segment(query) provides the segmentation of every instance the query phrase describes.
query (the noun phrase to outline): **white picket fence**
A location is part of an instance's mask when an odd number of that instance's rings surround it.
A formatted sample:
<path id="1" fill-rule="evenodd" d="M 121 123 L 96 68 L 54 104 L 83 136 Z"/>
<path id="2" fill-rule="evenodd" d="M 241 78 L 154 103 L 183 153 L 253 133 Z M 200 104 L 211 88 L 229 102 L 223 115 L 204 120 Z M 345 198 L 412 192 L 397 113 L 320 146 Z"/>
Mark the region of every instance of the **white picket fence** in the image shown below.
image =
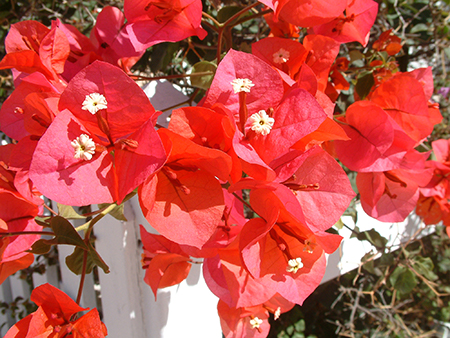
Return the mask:
<path id="1" fill-rule="evenodd" d="M 203 278 L 200 265 L 194 264 L 187 279 L 179 285 L 159 290 L 156 302 L 149 286 L 143 282 L 144 273 L 140 263 L 142 248 L 139 238 L 139 224 L 144 224 L 148 231 L 152 231 L 140 210 L 136 197 L 125 204 L 126 222 L 119 221 L 108 215 L 95 226 L 96 247 L 101 256 L 110 268 L 111 273 L 105 274 L 99 268 L 99 284 L 95 283 L 92 274 L 86 277 L 81 306 L 92 308 L 98 306 L 97 302 L 101 302 L 102 319 L 108 329 L 108 338 L 168 338 L 179 337 L 218 338 L 222 337 L 219 320 L 216 308 L 218 299 L 208 289 Z M 346 239 L 340 249 L 329 257 L 327 270 L 323 282 L 327 281 L 358 266 L 361 257 L 374 248 L 368 242 L 350 238 L 350 231 L 344 228 L 340 232 Z M 59 245 L 58 250 L 60 262 L 60 279 L 57 266 L 50 266 L 44 275 L 33 274 L 34 287 L 45 283 L 49 283 L 59 288 L 75 299 L 78 291 L 79 277 L 73 274 L 64 264 L 65 257 L 73 252 L 72 246 Z M 377 222 L 365 215 L 359 207 L 359 217 L 358 226 L 361 231 L 368 230 L 374 227 L 393 244 L 398 243 L 414 233 L 418 227 L 422 226 L 419 219 L 413 216 L 403 223 L 391 225 Z M 151 98 L 152 104 L 159 110 L 186 100 L 183 94 L 177 91 L 167 82 L 153 82 L 144 89 Z M 0 301 L 11 302 L 17 297 L 29 298 L 30 294 L 29 284 L 18 278 L 17 274 L 7 279 L 0 287 Z M 0 316 L 0 323 L 8 323 L 0 331 L 2 337 L 16 320 L 7 313 Z M 158 119 L 160 124 L 167 123 L 166 114 Z M 354 226 L 349 217 L 344 220 L 350 227 Z"/>

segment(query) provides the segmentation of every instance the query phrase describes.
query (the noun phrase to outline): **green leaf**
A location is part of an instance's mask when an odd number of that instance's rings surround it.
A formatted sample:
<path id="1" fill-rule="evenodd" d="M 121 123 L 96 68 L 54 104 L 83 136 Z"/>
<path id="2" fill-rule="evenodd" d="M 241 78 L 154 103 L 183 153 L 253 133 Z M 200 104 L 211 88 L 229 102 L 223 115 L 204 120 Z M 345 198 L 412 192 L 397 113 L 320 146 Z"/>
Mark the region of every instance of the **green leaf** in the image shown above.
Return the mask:
<path id="1" fill-rule="evenodd" d="M 414 258 L 413 267 L 417 273 L 418 273 L 424 277 L 429 280 L 434 281 L 438 279 L 438 276 L 433 272 L 434 266 L 433 262 L 430 257 L 425 257 L 417 256 L 415 257 Z"/>
<path id="2" fill-rule="evenodd" d="M 226 7 L 222 7 L 217 14 L 217 21 L 221 23 L 223 23 L 229 19 L 234 15 L 238 13 L 242 8 L 243 7 L 233 6 L 224 6 Z"/>
<path id="3" fill-rule="evenodd" d="M 366 231 L 362 232 L 357 235 L 358 240 L 366 240 L 368 241 L 377 248 L 384 248 L 388 240 L 380 235 L 375 229 L 373 229 Z"/>
<path id="4" fill-rule="evenodd" d="M 341 218 L 334 224 L 334 227 L 338 229 L 339 230 L 340 230 L 344 227 L 344 223 Z"/>
<path id="5" fill-rule="evenodd" d="M 359 227 L 355 225 L 355 226 L 351 234 L 350 238 L 358 237 L 360 232 L 360 231 Z"/>
<path id="6" fill-rule="evenodd" d="M 37 216 L 35 218 L 35 222 L 39 225 L 43 227 L 50 227 L 49 222 L 51 219 L 51 218 L 47 216 L 43 217 Z"/>
<path id="7" fill-rule="evenodd" d="M 379 262 L 379 266 L 382 267 L 386 267 L 390 266 L 394 264 L 394 258 L 392 253 L 385 253 L 380 257 Z"/>
<path id="8" fill-rule="evenodd" d="M 150 63 L 151 72 L 155 73 L 159 71 L 164 71 L 172 60 L 175 54 L 179 49 L 179 43 L 174 43 L 164 42 L 153 46 L 152 51 Z"/>
<path id="9" fill-rule="evenodd" d="M 77 213 L 72 206 L 69 206 L 57 203 L 58 210 L 59 214 L 59 216 L 63 217 L 67 219 L 84 219 L 87 218 Z"/>
<path id="10" fill-rule="evenodd" d="M 77 246 L 81 248 L 88 249 L 86 244 L 78 233 L 74 228 L 71 223 L 64 218 L 59 216 L 56 216 L 51 219 L 50 225 L 53 230 L 57 244 L 62 244 L 73 245 Z"/>
<path id="11" fill-rule="evenodd" d="M 36 241 L 29 250 L 26 251 L 28 252 L 39 255 L 45 254 L 49 252 L 51 248 L 51 245 L 48 244 L 48 240 L 43 239 L 39 239 L 41 240 Z"/>
<path id="12" fill-rule="evenodd" d="M 294 324 L 295 328 L 295 329 L 297 332 L 301 332 L 305 331 L 305 321 L 302 319 L 301 319 L 296 323 Z"/>
<path id="13" fill-rule="evenodd" d="M 410 32 L 412 33 L 416 33 L 421 32 L 428 31 L 428 28 L 429 29 L 427 25 L 423 23 L 418 23 L 420 24 L 415 25 L 411 30 Z"/>
<path id="14" fill-rule="evenodd" d="M 355 88 L 355 89 L 360 98 L 363 99 L 369 94 L 372 87 L 375 83 L 372 73 L 368 73 L 358 78 Z"/>
<path id="15" fill-rule="evenodd" d="M 365 254 L 362 259 L 363 264 L 362 268 L 370 273 L 375 274 L 376 274 L 375 269 L 374 262 L 373 258 L 372 260 L 367 260 L 373 256 L 371 253 L 367 253 L 369 254 Z"/>
<path id="16" fill-rule="evenodd" d="M 286 332 L 290 335 L 292 335 L 294 333 L 294 329 L 295 329 L 293 325 L 290 326 L 286 328 Z"/>
<path id="17" fill-rule="evenodd" d="M 64 218 L 60 216 L 56 216 L 51 219 L 50 224 L 54 234 L 54 238 L 50 239 L 41 239 L 35 242 L 32 246 L 28 252 L 36 254 L 44 254 L 49 252 L 51 246 L 60 244 L 73 245 L 82 248 L 87 249 L 87 246 L 81 237 L 78 233 L 74 228 L 71 223 Z"/>
<path id="18" fill-rule="evenodd" d="M 104 273 L 110 273 L 109 268 L 107 264 L 103 260 L 98 253 L 89 242 L 88 249 L 89 250 L 85 250 L 79 247 L 76 247 L 73 253 L 66 257 L 66 263 L 69 269 L 75 274 L 80 275 L 83 269 L 83 265 L 84 253 L 87 252 L 86 273 L 91 273 L 94 266 L 98 266 L 103 269 Z"/>
<path id="19" fill-rule="evenodd" d="M 206 90 L 210 87 L 216 71 L 217 67 L 215 64 L 207 61 L 202 61 L 193 65 L 192 70 L 192 74 L 210 71 L 211 73 L 210 75 L 196 76 L 192 76 L 190 79 L 192 86 Z"/>
<path id="20" fill-rule="evenodd" d="M 124 215 L 124 204 L 122 203 L 114 208 L 109 214 L 115 218 L 120 221 L 127 221 L 126 217 Z M 99 209 L 102 209 L 107 207 L 112 204 L 107 203 L 103 203 L 98 205 Z"/>
<path id="21" fill-rule="evenodd" d="M 352 63 L 359 60 L 362 60 L 366 57 L 360 51 L 356 50 L 349 51 L 350 63 Z"/>
<path id="22" fill-rule="evenodd" d="M 415 274 L 411 270 L 406 267 L 398 266 L 394 271 L 390 277 L 390 283 L 399 293 L 404 294 L 410 293 L 414 288 L 417 284 L 417 280 Z"/>

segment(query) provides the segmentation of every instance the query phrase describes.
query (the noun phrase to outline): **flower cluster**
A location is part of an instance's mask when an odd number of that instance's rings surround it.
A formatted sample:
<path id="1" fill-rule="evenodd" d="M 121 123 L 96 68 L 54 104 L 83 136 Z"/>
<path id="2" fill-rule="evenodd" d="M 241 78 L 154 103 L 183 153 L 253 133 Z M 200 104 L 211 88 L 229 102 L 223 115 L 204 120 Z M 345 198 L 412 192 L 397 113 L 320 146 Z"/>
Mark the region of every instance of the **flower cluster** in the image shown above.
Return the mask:
<path id="1" fill-rule="evenodd" d="M 54 240 L 41 240 L 34 218 L 42 211 L 40 194 L 63 205 L 79 206 L 106 203 L 116 206 L 137 192 L 143 215 L 160 235 L 151 234 L 141 225 L 141 237 L 143 244 L 142 267 L 146 270 L 145 281 L 156 295 L 157 289 L 177 284 L 187 278 L 193 258 L 202 258 L 206 284 L 219 299 L 218 310 L 225 337 L 264 337 L 268 335 L 270 313 L 277 317 L 303 301 L 317 288 L 325 272 L 326 255 L 335 251 L 343 238 L 327 231 L 338 221 L 356 194 L 339 162 L 357 174 L 356 182 L 365 212 L 381 221 L 401 221 L 419 204 L 418 212 L 430 224 L 441 219 L 450 226 L 448 143 L 441 141 L 432 144 L 438 161 L 427 161 L 428 155 L 415 149 L 442 119 L 437 106 L 430 102 L 433 86 L 430 68 L 403 73 L 389 66 L 373 75 L 377 77 L 366 98 L 355 95 L 355 102 L 339 118 L 333 114 L 338 93 L 350 86 L 342 72 L 348 69 L 349 59 L 337 58 L 341 43 L 356 41 L 365 46 L 379 6 L 372 0 L 341 1 L 260 1 L 274 11 L 268 19 L 272 35 L 253 44 L 251 53 L 229 50 L 219 63 L 213 81 L 198 106 L 174 109 L 168 128 L 156 128 L 157 113 L 142 89 L 129 77 L 130 69 L 148 47 L 161 42 L 178 41 L 195 35 L 203 39 L 207 33 L 201 26 L 201 0 L 125 1 L 123 13 L 115 7 L 106 7 L 99 15 L 89 38 L 57 19 L 49 29 L 36 21 L 14 23 L 6 40 L 7 55 L 0 63 L 0 69 L 13 68 L 16 88 L 0 109 L 1 131 L 18 142 L 0 147 L 0 200 L 9 207 L 0 211 L 0 281 L 32 263 L 34 254 L 24 251 L 39 239 L 40 248 L 58 244 L 58 232 L 54 231 Z M 107 333 L 94 310 L 74 321 L 72 315 L 83 310 L 64 295 L 49 297 L 59 293 L 47 285 L 34 290 L 32 297 L 40 309 L 14 326 L 6 337 L 24 336 L 32 329 L 46 337 L 56 332 L 77 336 L 102 337 Z M 83 240 L 69 224 L 75 254 L 95 255 L 97 264 L 106 266 L 90 243 L 91 222 Z M 399 42 L 387 33 L 373 47 L 377 50 L 397 51 Z M 301 42 L 284 37 L 298 37 L 298 26 L 311 28 Z M 48 227 L 56 228 L 50 219 Z M 432 217 L 425 209 L 433 209 Z"/>

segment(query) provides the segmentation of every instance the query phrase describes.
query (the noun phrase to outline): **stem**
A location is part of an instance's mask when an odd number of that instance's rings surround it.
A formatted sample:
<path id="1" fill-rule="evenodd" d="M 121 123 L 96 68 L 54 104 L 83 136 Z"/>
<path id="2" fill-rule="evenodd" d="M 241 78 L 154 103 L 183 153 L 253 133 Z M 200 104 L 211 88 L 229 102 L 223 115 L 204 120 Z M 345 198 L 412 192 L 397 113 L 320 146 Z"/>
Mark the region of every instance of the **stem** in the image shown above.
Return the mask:
<path id="1" fill-rule="evenodd" d="M 208 27 L 210 28 L 216 32 L 218 32 L 218 31 L 217 27 L 208 22 L 209 21 L 202 20 L 203 24 Z"/>
<path id="2" fill-rule="evenodd" d="M 221 60 L 220 55 L 221 57 L 222 39 L 223 33 L 223 29 L 221 29 L 219 30 L 217 46 L 217 51 L 216 56 L 217 64 L 218 66 Z"/>
<path id="3" fill-rule="evenodd" d="M 217 31 L 217 27 L 221 27 L 223 25 L 220 23 L 213 17 L 207 13 L 206 12 L 202 12 L 202 16 L 210 20 L 214 23 L 215 26 L 212 26 L 210 27 Z"/>
<path id="4" fill-rule="evenodd" d="M 40 231 L 24 231 L 20 232 L 10 232 L 0 233 L 0 238 L 7 237 L 17 236 L 22 235 L 45 235 L 54 236 L 56 235 L 52 232 Z"/>
<path id="5" fill-rule="evenodd" d="M 179 107 L 180 107 L 186 104 L 190 104 L 188 105 L 191 106 L 193 101 L 193 100 L 197 94 L 200 89 L 197 88 L 195 92 L 194 91 L 193 96 L 182 102 L 169 107 L 161 110 L 163 112 Z"/>
<path id="6" fill-rule="evenodd" d="M 83 260 L 82 273 L 80 278 L 80 282 L 79 286 L 78 291 L 76 302 L 79 306 L 81 300 L 82 292 L 84 286 L 85 276 L 86 276 L 87 260 L 88 251 L 86 249 L 83 254 Z M 86 243 L 86 239 L 85 237 L 85 241 Z"/>
<path id="7" fill-rule="evenodd" d="M 50 211 L 50 212 L 56 216 L 59 214 L 57 213 L 51 208 L 44 203 L 43 205 L 44 207 L 45 208 Z"/>
<path id="8" fill-rule="evenodd" d="M 246 7 L 235 14 L 231 17 L 224 23 L 222 24 L 224 27 L 230 25 L 234 20 L 238 18 L 243 14 L 253 8 L 261 4 L 259 2 L 255 2 L 255 3 Z M 233 24 L 234 27 L 237 24 Z"/>
<path id="9" fill-rule="evenodd" d="M 101 219 L 114 209 L 117 205 L 116 203 L 112 203 L 111 205 L 106 208 L 99 214 L 96 217 L 82 225 L 75 228 L 76 231 L 78 232 L 86 230 L 86 236 L 84 237 L 89 237 L 90 234 L 92 230 L 92 227 Z"/>
<path id="10" fill-rule="evenodd" d="M 269 13 L 273 11 L 270 9 L 267 10 L 264 10 L 258 13 L 256 13 L 247 17 L 241 19 L 235 22 L 235 25 L 241 24 L 242 23 L 259 17 Z"/>
<path id="11" fill-rule="evenodd" d="M 217 62 L 217 66 L 220 62 L 220 58 L 222 49 L 222 43 L 224 31 L 228 28 L 230 29 L 234 26 L 238 24 L 232 22 L 237 19 L 242 15 L 253 8 L 259 5 L 260 4 L 259 2 L 255 2 L 255 3 L 244 8 L 235 14 L 223 23 L 224 24 L 219 23 L 215 20 L 217 22 L 218 30 L 218 40 L 217 47 L 218 47 L 216 56 Z M 245 19 L 243 22 L 246 21 Z M 227 46 L 230 47 L 231 49 L 231 46 Z"/>
<path id="12" fill-rule="evenodd" d="M 107 207 L 99 214 L 94 218 L 88 222 L 74 229 L 77 231 L 85 230 L 85 234 L 84 241 L 88 247 L 90 244 L 90 236 L 92 232 L 93 227 L 96 223 L 110 212 L 116 207 L 117 207 L 117 203 L 113 203 Z M 86 274 L 87 264 L 87 260 L 88 250 L 85 250 L 83 254 L 83 261 L 82 272 L 81 274 L 76 303 L 80 304 L 82 292 L 84 284 Z"/>
<path id="13" fill-rule="evenodd" d="M 265 218 L 263 217 L 254 210 L 248 202 L 247 202 L 237 194 L 235 192 L 231 193 L 241 202 L 246 205 L 249 209 L 262 219 L 265 220 Z"/>
<path id="14" fill-rule="evenodd" d="M 352 229 L 344 223 L 342 221 L 343 226 L 345 227 L 353 233 L 357 235 L 359 235 L 359 232 L 358 232 L 353 229 Z"/>

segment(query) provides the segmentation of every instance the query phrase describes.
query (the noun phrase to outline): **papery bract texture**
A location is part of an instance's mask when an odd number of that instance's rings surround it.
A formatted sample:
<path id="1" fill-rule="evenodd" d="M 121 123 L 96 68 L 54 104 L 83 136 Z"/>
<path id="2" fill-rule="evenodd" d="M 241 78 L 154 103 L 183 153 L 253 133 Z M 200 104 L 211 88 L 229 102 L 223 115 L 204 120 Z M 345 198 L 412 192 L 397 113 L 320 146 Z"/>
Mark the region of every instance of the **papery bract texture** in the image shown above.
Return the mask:
<path id="1" fill-rule="evenodd" d="M 124 12 L 129 24 L 126 27 L 132 43 L 136 51 L 140 52 L 155 44 L 163 42 L 174 42 L 182 40 L 190 36 L 197 35 L 201 40 L 208 34 L 201 26 L 202 8 L 202 4 L 200 0 L 152 0 L 148 1 L 144 0 L 126 0 L 124 4 Z"/>
<path id="2" fill-rule="evenodd" d="M 38 143 L 30 168 L 30 177 L 41 192 L 48 197 L 66 205 L 86 205 L 96 203 L 110 203 L 116 201 L 121 202 L 127 195 L 164 164 L 166 156 L 162 143 L 154 128 L 154 109 L 144 92 L 127 76 L 119 69 L 107 63 L 97 61 L 79 73 L 72 80 L 60 98 L 59 107 L 61 111 Z M 76 158 L 73 143 L 81 135 L 86 135 L 96 147 L 91 159 Z M 98 94 L 106 98 L 107 108 L 100 110 L 94 114 L 83 109 L 83 102 L 92 94 Z"/>

